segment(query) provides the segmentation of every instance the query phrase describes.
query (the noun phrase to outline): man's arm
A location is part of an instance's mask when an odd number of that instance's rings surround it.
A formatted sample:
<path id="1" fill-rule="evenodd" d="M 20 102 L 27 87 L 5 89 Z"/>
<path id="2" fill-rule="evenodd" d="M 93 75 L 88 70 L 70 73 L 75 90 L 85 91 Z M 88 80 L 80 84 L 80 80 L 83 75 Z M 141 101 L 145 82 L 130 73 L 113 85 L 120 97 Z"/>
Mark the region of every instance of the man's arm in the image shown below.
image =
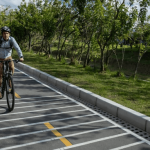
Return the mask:
<path id="1" fill-rule="evenodd" d="M 14 38 L 12 36 L 11 38 L 13 46 L 17 52 L 19 57 L 19 59 L 20 61 L 24 61 L 23 55 L 21 50 L 18 44 Z"/>

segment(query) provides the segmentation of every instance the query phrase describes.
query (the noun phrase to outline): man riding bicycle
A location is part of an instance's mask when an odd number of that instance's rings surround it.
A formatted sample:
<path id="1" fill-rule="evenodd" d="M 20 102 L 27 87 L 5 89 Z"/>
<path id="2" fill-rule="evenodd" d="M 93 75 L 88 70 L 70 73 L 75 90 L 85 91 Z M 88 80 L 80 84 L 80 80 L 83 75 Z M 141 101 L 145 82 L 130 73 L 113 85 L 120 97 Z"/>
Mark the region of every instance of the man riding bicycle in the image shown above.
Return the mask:
<path id="1" fill-rule="evenodd" d="M 1 28 L 1 32 L 2 36 L 0 36 L 0 61 L 9 60 L 9 59 L 12 60 L 12 56 L 11 58 L 12 51 L 12 47 L 14 47 L 16 50 L 18 54 L 19 58 L 20 61 L 24 61 L 22 52 L 20 48 L 15 39 L 11 36 L 10 35 L 11 31 L 9 27 L 5 26 Z M 4 64 L 0 63 L 0 88 L 2 83 L 3 68 L 3 65 Z M 9 64 L 9 68 L 12 72 L 12 76 L 14 72 L 14 65 L 13 61 L 11 61 Z M 1 90 L 0 92 L 0 98 L 2 97 Z"/>

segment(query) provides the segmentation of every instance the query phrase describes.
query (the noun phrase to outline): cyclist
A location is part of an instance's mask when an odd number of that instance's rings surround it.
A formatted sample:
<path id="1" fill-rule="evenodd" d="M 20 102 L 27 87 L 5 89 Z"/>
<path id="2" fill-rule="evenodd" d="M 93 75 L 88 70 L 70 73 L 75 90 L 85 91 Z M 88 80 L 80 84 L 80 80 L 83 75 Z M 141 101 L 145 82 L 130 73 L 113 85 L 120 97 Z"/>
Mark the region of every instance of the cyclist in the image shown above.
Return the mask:
<path id="1" fill-rule="evenodd" d="M 12 60 L 11 54 L 12 54 L 12 48 L 13 46 L 16 50 L 18 54 L 19 58 L 19 59 L 21 62 L 24 61 L 23 55 L 21 50 L 15 39 L 11 36 L 10 35 L 11 31 L 9 27 L 5 26 L 1 28 L 1 32 L 2 36 L 0 36 L 0 61 L 7 60 L 11 59 Z M 2 83 L 3 68 L 3 65 L 4 64 L 0 63 L 0 88 Z M 12 76 L 14 72 L 14 65 L 13 61 L 11 61 L 9 64 L 9 68 L 12 72 Z M 0 98 L 2 97 L 1 90 L 0 91 Z"/>

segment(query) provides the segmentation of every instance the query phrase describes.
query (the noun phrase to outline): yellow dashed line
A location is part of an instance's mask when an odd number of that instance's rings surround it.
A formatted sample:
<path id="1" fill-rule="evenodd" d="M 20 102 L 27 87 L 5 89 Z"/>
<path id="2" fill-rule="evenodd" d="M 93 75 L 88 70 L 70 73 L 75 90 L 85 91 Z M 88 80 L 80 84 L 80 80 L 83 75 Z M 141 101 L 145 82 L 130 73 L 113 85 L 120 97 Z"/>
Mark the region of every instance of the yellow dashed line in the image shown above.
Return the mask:
<path id="1" fill-rule="evenodd" d="M 21 98 L 16 92 L 15 93 L 15 97 L 17 98 Z"/>
<path id="2" fill-rule="evenodd" d="M 67 146 L 71 146 L 72 144 L 65 138 L 60 138 L 61 141 Z M 58 137 L 61 137 L 63 135 L 56 130 L 52 130 L 52 131 L 54 134 L 55 135 Z M 47 125 L 47 128 L 51 129 L 55 128 L 49 123 L 45 123 L 44 123 L 46 127 Z"/>
<path id="3" fill-rule="evenodd" d="M 67 146 L 71 146 L 72 144 L 65 138 L 60 138 L 61 141 Z"/>

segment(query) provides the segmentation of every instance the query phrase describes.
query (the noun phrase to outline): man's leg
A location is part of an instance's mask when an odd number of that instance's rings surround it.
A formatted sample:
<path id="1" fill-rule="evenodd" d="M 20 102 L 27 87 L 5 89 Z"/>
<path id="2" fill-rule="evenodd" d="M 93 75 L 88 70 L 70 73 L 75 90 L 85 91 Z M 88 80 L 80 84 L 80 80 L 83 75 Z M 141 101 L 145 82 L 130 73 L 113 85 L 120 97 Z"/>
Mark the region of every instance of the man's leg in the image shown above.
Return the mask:
<path id="1" fill-rule="evenodd" d="M 4 64 L 0 63 L 0 86 L 1 88 L 2 82 L 3 70 L 3 65 Z M 3 89 L 0 88 L 0 98 L 2 98 L 2 95 L 1 90 Z"/>
<path id="2" fill-rule="evenodd" d="M 9 70 L 13 71 L 12 72 L 12 76 L 14 73 L 14 62 L 12 61 L 9 63 Z M 12 58 L 13 57 L 10 57 L 8 58 L 12 60 Z"/>
<path id="3" fill-rule="evenodd" d="M 3 65 L 4 64 L 0 63 L 0 86 L 1 88 L 2 81 L 3 69 Z"/>
<path id="4" fill-rule="evenodd" d="M 9 70 L 11 70 L 13 76 L 14 72 L 14 62 L 12 61 L 10 62 L 9 63 Z M 11 82 L 10 80 L 9 82 L 9 86 L 12 87 Z M 12 57 L 8 57 L 7 60 L 10 59 L 12 60 Z"/>

